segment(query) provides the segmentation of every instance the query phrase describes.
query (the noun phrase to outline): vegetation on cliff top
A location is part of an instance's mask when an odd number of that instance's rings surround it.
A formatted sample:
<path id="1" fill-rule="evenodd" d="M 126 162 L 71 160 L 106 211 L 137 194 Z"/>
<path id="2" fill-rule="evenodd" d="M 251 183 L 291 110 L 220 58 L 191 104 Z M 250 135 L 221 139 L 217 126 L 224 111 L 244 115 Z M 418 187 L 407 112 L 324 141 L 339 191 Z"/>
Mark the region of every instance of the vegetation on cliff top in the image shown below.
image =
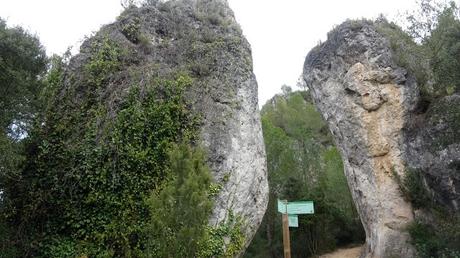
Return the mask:
<path id="1" fill-rule="evenodd" d="M 398 64 L 406 68 L 411 74 L 415 76 L 421 89 L 422 96 L 426 102 L 432 101 L 433 99 L 460 92 L 460 76 L 458 72 L 460 69 L 460 10 L 454 1 L 446 5 L 438 5 L 434 0 L 421 0 L 419 3 L 419 8 L 406 17 L 407 22 L 401 21 L 397 23 L 409 24 L 405 30 L 404 30 L 395 23 L 390 23 L 384 20 L 379 25 L 380 32 L 388 38 Z"/>

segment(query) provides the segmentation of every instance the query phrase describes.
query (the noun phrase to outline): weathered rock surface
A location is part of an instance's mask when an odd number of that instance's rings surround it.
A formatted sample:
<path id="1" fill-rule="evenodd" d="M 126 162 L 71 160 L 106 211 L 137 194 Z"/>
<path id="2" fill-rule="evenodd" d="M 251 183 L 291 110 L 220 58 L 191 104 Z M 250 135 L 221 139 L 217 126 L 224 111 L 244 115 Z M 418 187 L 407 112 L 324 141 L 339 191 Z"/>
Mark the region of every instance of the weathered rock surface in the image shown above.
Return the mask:
<path id="1" fill-rule="evenodd" d="M 412 113 L 416 108 L 418 97 L 418 90 L 415 80 L 402 68 L 397 66 L 392 56 L 388 41 L 378 32 L 372 22 L 362 21 L 349 21 L 339 26 L 328 35 L 328 40 L 315 48 L 308 54 L 304 66 L 303 77 L 319 110 L 327 122 L 337 145 L 341 152 L 346 176 L 366 233 L 366 246 L 361 257 L 415 257 L 414 249 L 410 243 L 410 237 L 405 227 L 414 220 L 413 209 L 410 203 L 404 199 L 394 174 L 403 177 L 406 170 L 405 155 L 407 143 L 404 132 Z"/>
<path id="2" fill-rule="evenodd" d="M 80 54 L 72 59 L 69 69 L 68 85 L 78 85 L 80 75 L 84 74 L 84 67 L 93 52 L 94 45 L 102 39 L 107 38 L 123 47 L 127 56 L 122 70 L 111 77 L 100 95 L 102 101 L 116 113 L 117 103 L 122 102 L 131 86 L 147 82 L 150 77 L 167 78 L 171 74 L 182 72 L 192 75 L 194 81 L 193 86 L 187 92 L 193 111 L 201 116 L 201 139 L 208 152 L 209 162 L 215 180 L 221 188 L 216 198 L 215 205 L 210 222 L 213 226 L 226 220 L 231 213 L 243 219 L 246 245 L 250 242 L 260 223 L 264 214 L 268 200 L 268 189 L 265 156 L 257 98 L 257 83 L 252 70 L 251 49 L 225 0 L 172 0 L 167 2 L 155 4 L 138 8 L 134 7 L 128 9 L 112 24 L 105 26 L 94 36 L 83 43 Z"/>
<path id="3" fill-rule="evenodd" d="M 415 170 L 423 175 L 424 184 L 433 199 L 436 203 L 448 208 L 452 212 L 458 212 L 460 203 L 460 95 L 454 94 L 434 101 L 428 108 L 425 113 L 417 114 L 413 114 L 410 125 L 407 130 L 406 160 L 409 167 Z"/>

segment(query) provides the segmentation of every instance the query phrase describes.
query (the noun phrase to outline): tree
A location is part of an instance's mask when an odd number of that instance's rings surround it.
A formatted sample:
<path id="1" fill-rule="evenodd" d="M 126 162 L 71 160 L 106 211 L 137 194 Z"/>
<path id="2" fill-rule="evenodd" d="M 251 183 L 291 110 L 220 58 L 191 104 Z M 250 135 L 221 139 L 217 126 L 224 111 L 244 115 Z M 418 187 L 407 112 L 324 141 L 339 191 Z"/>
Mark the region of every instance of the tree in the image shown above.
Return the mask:
<path id="1" fill-rule="evenodd" d="M 300 227 L 291 229 L 295 238 L 291 239 L 292 254 L 296 257 L 303 257 L 307 255 L 315 255 L 333 249 L 337 245 L 344 245 L 349 243 L 362 241 L 364 236 L 363 230 L 354 207 L 343 170 L 342 162 L 338 151 L 333 145 L 325 123 L 318 112 L 316 111 L 308 92 L 302 91 L 292 92 L 288 86 L 282 86 L 283 94 L 277 95 L 262 108 L 262 124 L 267 157 L 269 189 L 269 204 L 262 223 L 244 257 L 282 257 L 283 249 L 281 234 L 281 219 L 276 207 L 277 199 L 299 200 L 306 199 L 315 201 L 315 215 L 300 216 Z"/>
<path id="2" fill-rule="evenodd" d="M 42 83 L 41 79 L 46 71 L 47 60 L 44 48 L 40 43 L 37 37 L 30 34 L 20 27 L 8 28 L 5 21 L 0 18 L 0 215 L 0 252 L 2 257 L 14 257 L 19 256 L 18 252 L 11 244 L 9 236 L 15 232 L 4 220 L 5 208 L 8 204 L 4 191 L 11 180 L 16 180 L 20 169 L 25 159 L 23 138 L 27 136 L 31 124 L 39 109 L 39 100 L 38 95 L 42 88 Z"/>
<path id="3" fill-rule="evenodd" d="M 40 43 L 37 37 L 30 34 L 20 27 L 8 28 L 5 21 L 0 18 L 0 180 L 0 192 L 4 187 L 5 177 L 9 177 L 14 174 L 24 159 L 22 151 L 22 145 L 18 141 L 26 136 L 31 125 L 32 121 L 38 110 L 39 102 L 38 95 L 42 88 L 42 83 L 41 78 L 46 71 L 47 60 L 44 48 Z"/>
<path id="4" fill-rule="evenodd" d="M 419 42 L 423 41 L 429 36 L 436 26 L 437 21 L 437 17 L 442 9 L 441 4 L 432 0 L 418 0 L 416 1 L 418 8 L 411 12 L 407 14 L 405 18 L 407 22 L 407 33 L 414 39 Z"/>
<path id="5" fill-rule="evenodd" d="M 460 25 L 459 8 L 452 2 L 451 4 L 443 9 L 436 18 L 437 23 L 435 28 L 431 31 L 430 36 L 425 39 L 425 44 L 431 53 L 431 68 L 432 66 L 435 82 L 435 90 L 442 95 L 450 94 L 454 92 L 460 92 L 460 64 Z"/>
<path id="6" fill-rule="evenodd" d="M 20 27 L 8 28 L 5 21 L 0 18 L 0 192 L 4 189 L 5 178 L 13 176 L 24 159 L 22 151 L 23 144 L 18 141 L 25 137 L 39 108 L 39 100 L 38 96 L 43 86 L 41 78 L 46 71 L 47 59 L 44 49 L 37 37 L 30 34 Z"/>
<path id="7" fill-rule="evenodd" d="M 27 132 L 27 128 L 37 111 L 38 101 L 37 97 L 42 87 L 41 78 L 46 71 L 47 59 L 45 51 L 38 38 L 30 34 L 20 27 L 8 28 L 5 21 L 0 18 L 0 124 L 2 131 L 14 138 L 20 137 Z"/>
<path id="8" fill-rule="evenodd" d="M 199 252 L 200 242 L 204 239 L 206 232 L 206 227 L 212 207 L 212 202 L 209 196 L 209 191 L 211 184 L 211 175 L 209 169 L 205 163 L 205 156 L 202 150 L 198 149 L 194 149 L 184 143 L 180 145 L 174 145 L 169 153 L 169 167 L 172 177 L 160 192 L 154 192 L 148 200 L 151 214 L 151 221 L 147 229 L 148 247 L 147 255 L 154 255 L 154 257 L 196 257 L 198 250 Z"/>
<path id="9" fill-rule="evenodd" d="M 433 87 L 433 94 L 437 96 L 442 96 L 451 94 L 460 91 L 460 75 L 458 72 L 460 68 L 460 10 L 453 0 L 449 3 L 432 0 L 418 0 L 418 9 L 407 15 L 407 22 L 406 33 L 417 43 L 421 46 L 420 51 L 423 51 L 423 55 L 429 59 L 430 69 L 432 70 L 434 82 Z"/>

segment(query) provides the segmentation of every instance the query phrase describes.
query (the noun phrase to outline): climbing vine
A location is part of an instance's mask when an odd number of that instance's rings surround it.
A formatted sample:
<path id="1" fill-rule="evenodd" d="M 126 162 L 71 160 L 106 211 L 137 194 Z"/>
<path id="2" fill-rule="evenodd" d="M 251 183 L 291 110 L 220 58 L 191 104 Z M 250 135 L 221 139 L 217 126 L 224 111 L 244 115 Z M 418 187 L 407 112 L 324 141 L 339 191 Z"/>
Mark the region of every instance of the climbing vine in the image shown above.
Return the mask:
<path id="1" fill-rule="evenodd" d="M 206 234 L 204 240 L 200 244 L 200 248 L 198 253 L 198 257 L 234 257 L 241 252 L 245 242 L 245 236 L 243 230 L 245 224 L 243 218 L 234 214 L 231 210 L 228 213 L 228 219 L 217 226 L 207 226 L 206 230 Z"/>
<path id="2" fill-rule="evenodd" d="M 123 65 L 124 50 L 108 39 L 103 39 L 93 44 L 93 55 L 83 67 L 84 77 L 75 87 L 87 97 L 77 99 L 74 92 L 69 90 L 56 93 L 64 95 L 46 113 L 45 122 L 33 132 L 29 146 L 29 160 L 23 172 L 21 185 L 27 185 L 28 189 L 18 188 L 15 210 L 8 211 L 9 223 L 21 225 L 17 229 L 31 238 L 18 243 L 19 249 L 26 255 L 41 257 L 69 257 L 86 254 L 91 257 L 139 257 L 145 249 L 145 240 L 143 229 L 148 220 L 150 211 L 144 197 L 156 189 L 160 189 L 169 175 L 168 150 L 172 144 L 180 142 L 187 144 L 193 143 L 197 139 L 198 118 L 189 109 L 184 96 L 185 90 L 194 82 L 186 74 L 177 74 L 171 79 L 154 78 L 146 85 L 134 85 L 121 103 L 117 103 L 117 110 L 99 100 L 104 93 L 104 89 Z"/>

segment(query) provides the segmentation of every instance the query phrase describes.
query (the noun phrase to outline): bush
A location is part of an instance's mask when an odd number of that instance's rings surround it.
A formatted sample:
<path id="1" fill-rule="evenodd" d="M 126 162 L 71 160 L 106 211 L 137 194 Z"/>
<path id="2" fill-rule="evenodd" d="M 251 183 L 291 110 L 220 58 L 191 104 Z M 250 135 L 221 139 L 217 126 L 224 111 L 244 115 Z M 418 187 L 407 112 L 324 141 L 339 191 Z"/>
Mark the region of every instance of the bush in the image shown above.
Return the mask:
<path id="1" fill-rule="evenodd" d="M 421 170 L 411 169 L 406 169 L 403 179 L 395 172 L 392 173 L 398 183 L 402 192 L 404 195 L 405 199 L 413 204 L 414 208 L 429 208 L 433 207 L 433 200 L 430 195 L 423 181 L 423 175 Z"/>
<path id="2" fill-rule="evenodd" d="M 139 42 L 141 33 L 140 30 L 140 19 L 137 17 L 131 18 L 133 19 L 123 21 L 121 31 L 124 36 L 130 41 L 136 44 Z"/>
<path id="3" fill-rule="evenodd" d="M 209 216 L 212 209 L 212 202 L 208 193 L 211 183 L 211 177 L 209 169 L 205 163 L 205 156 L 202 150 L 198 149 L 192 149 L 188 144 L 181 144 L 179 145 L 173 145 L 169 152 L 169 172 L 170 178 L 158 189 L 151 194 L 147 201 L 149 208 L 151 219 L 148 225 L 145 233 L 147 238 L 147 257 L 195 257 L 205 236 Z"/>
<path id="4" fill-rule="evenodd" d="M 460 92 L 460 76 L 458 72 L 460 68 L 460 11 L 453 1 L 447 5 L 437 5 L 435 1 L 425 0 L 421 0 L 419 10 L 407 17 L 409 25 L 405 31 L 395 24 L 384 21 L 379 23 L 379 30 L 390 42 L 391 47 L 394 53 L 394 57 L 399 65 L 407 69 L 410 73 L 416 77 L 418 83 L 421 88 L 421 93 L 424 100 L 431 101 L 436 98 L 452 94 L 456 92 Z"/>
<path id="5" fill-rule="evenodd" d="M 26 234 L 28 238 L 18 242 L 19 249 L 34 256 L 49 256 L 44 252 L 51 250 L 67 253 L 82 250 L 92 256 L 105 256 L 106 252 L 118 256 L 135 256 L 144 249 L 144 240 L 141 236 L 143 228 L 149 216 L 147 206 L 144 201 L 144 196 L 162 185 L 163 181 L 171 177 L 168 162 L 167 150 L 170 144 L 178 142 L 193 142 L 197 137 L 198 119 L 189 110 L 184 97 L 184 91 L 192 82 L 190 78 L 179 74 L 175 80 L 156 80 L 150 85 L 141 87 L 133 87 L 123 103 L 120 103 L 115 117 L 110 118 L 111 115 L 103 104 L 95 104 L 91 98 L 84 99 L 90 103 L 72 103 L 73 99 L 62 97 L 60 105 L 52 105 L 45 118 L 46 123 L 34 131 L 28 144 L 29 158 L 26 166 L 20 177 L 21 181 L 15 181 L 7 187 L 8 200 L 12 205 L 4 212 L 9 218 L 8 222 L 17 227 L 18 235 Z M 97 73 L 106 79 L 110 70 L 101 67 L 102 74 L 90 71 L 91 78 L 103 87 L 106 80 L 99 80 L 94 77 Z M 102 61 L 90 60 L 99 64 L 95 66 L 100 68 L 105 61 L 103 57 Z M 109 58 L 109 63 L 115 62 L 116 58 Z M 67 242 L 68 237 L 78 242 Z"/>
<path id="6" fill-rule="evenodd" d="M 88 84 L 96 88 L 100 88 L 105 85 L 110 76 L 115 72 L 121 68 L 122 48 L 117 44 L 113 41 L 105 37 L 105 38 L 96 40 L 92 44 L 92 54 L 89 61 L 85 66 L 85 70 Z M 91 91 L 95 91 L 95 89 L 90 89 Z"/>
<path id="7" fill-rule="evenodd" d="M 431 81 L 432 77 L 430 70 L 429 62 L 430 62 L 428 50 L 423 46 L 418 44 L 405 32 L 399 26 L 394 23 L 387 22 L 386 20 L 382 20 L 378 23 L 377 30 L 388 39 L 392 50 L 393 57 L 398 65 L 407 69 L 409 73 L 414 76 L 420 88 L 422 97 L 426 99 L 431 99 L 434 92 Z"/>
<path id="8" fill-rule="evenodd" d="M 442 257 L 443 258 L 456 258 L 460 257 L 460 217 L 458 214 L 454 215 L 451 214 L 446 216 L 446 211 L 439 210 L 434 212 L 436 220 L 436 224 L 432 225 L 419 221 L 414 222 L 409 228 L 409 232 L 411 236 L 420 258 Z"/>
<path id="9" fill-rule="evenodd" d="M 430 37 L 426 39 L 425 45 L 430 49 L 431 55 L 431 64 L 436 82 L 435 87 L 435 91 L 437 94 L 442 96 L 451 94 L 455 92 L 460 92 L 460 64 L 460 17 L 456 16 L 459 11 L 458 7 L 452 2 L 450 6 L 445 8 L 437 17 L 437 26 L 431 33 Z"/>
<path id="10" fill-rule="evenodd" d="M 243 249 L 245 241 L 245 237 L 243 232 L 245 225 L 245 223 L 241 217 L 235 215 L 229 210 L 227 221 L 222 222 L 216 226 L 207 226 L 205 236 L 200 243 L 199 251 L 197 257 L 205 258 L 220 257 L 236 257 Z"/>
<path id="11" fill-rule="evenodd" d="M 11 241 L 11 237 L 14 231 L 5 223 L 4 218 L 0 217 L 0 258 L 9 258 L 20 257 L 19 253 L 20 253 Z M 0 212 L 3 212 L 3 208 L 2 210 L 0 206 Z"/>

